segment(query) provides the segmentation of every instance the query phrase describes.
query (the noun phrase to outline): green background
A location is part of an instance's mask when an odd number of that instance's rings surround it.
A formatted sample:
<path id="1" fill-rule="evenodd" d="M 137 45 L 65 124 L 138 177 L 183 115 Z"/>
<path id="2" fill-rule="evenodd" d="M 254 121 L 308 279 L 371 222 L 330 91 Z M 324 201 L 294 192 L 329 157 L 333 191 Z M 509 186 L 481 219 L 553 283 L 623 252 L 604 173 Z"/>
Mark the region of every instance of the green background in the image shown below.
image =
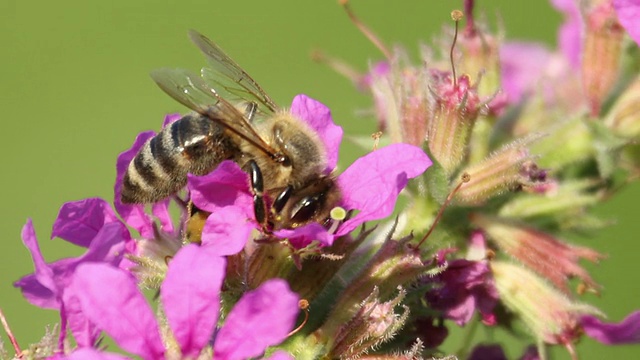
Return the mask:
<path id="1" fill-rule="evenodd" d="M 305 93 L 325 103 L 333 110 L 334 118 L 348 133 L 371 134 L 374 122 L 354 117 L 354 111 L 370 106 L 370 98 L 356 91 L 349 82 L 326 67 L 313 63 L 309 56 L 311 50 L 320 48 L 365 71 L 369 62 L 382 56 L 355 28 L 335 1 L 147 1 L 116 0 L 103 2 L 4 0 L 0 4 L 0 96 L 2 123 L 0 150 L 2 157 L 2 196 L 0 200 L 0 305 L 23 347 L 39 338 L 45 325 L 57 321 L 56 313 L 39 309 L 28 304 L 11 283 L 33 270 L 30 257 L 20 240 L 20 230 L 28 217 L 33 219 L 45 258 L 49 261 L 80 254 L 80 250 L 58 239 L 49 241 L 52 224 L 63 202 L 97 196 L 112 200 L 116 156 L 130 145 L 139 131 L 160 128 L 164 113 L 186 110 L 156 88 L 148 76 L 150 70 L 165 66 L 197 69 L 205 63 L 197 50 L 186 38 L 187 28 L 197 29 L 218 43 L 262 84 L 278 103 L 287 105 L 296 93 Z M 634 186 L 622 191 L 596 211 L 618 221 L 615 225 L 584 242 L 609 255 L 609 259 L 597 266 L 590 267 L 596 280 L 605 285 L 602 298 L 586 297 L 616 321 L 640 306 L 638 218 L 640 187 Z M 353 9 L 389 44 L 402 44 L 414 54 L 420 41 L 430 43 L 449 19 L 451 9 L 462 6 L 460 1 L 396 1 L 369 0 L 353 2 Z M 478 1 L 478 7 L 492 22 L 501 21 L 508 37 L 555 43 L 555 32 L 562 19 L 545 1 L 487 1 Z M 586 338 L 579 348 L 582 359 L 629 358 L 640 355 L 639 347 L 606 347 Z M 357 155 L 353 147 L 343 147 L 342 168 Z M 445 350 L 454 351 L 461 340 L 458 332 L 445 345 Z M 510 343 L 508 352 L 510 359 L 519 356 L 522 344 Z M 552 353 L 559 359 L 569 358 L 561 349 Z"/>

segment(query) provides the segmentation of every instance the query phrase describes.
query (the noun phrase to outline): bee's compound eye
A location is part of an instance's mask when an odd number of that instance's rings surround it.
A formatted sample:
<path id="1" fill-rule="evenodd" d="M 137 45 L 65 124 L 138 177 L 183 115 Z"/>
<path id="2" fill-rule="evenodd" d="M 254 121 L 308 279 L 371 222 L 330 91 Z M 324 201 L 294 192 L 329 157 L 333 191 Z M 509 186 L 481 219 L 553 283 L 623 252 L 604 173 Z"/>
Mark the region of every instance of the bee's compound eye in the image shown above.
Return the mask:
<path id="1" fill-rule="evenodd" d="M 319 208 L 320 204 L 320 199 L 316 196 L 306 196 L 300 200 L 296 206 L 291 218 L 292 222 L 297 223 L 302 223 L 306 222 L 312 218 L 315 214 Z"/>

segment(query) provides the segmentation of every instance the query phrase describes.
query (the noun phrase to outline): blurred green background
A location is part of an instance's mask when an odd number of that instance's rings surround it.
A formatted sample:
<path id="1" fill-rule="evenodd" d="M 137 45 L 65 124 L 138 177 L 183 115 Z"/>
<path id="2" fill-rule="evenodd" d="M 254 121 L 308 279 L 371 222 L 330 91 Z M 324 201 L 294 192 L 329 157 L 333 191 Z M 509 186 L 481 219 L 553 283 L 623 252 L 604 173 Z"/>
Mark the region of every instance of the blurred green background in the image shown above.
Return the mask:
<path id="1" fill-rule="evenodd" d="M 60 240 L 49 240 L 52 224 L 63 202 L 97 196 L 112 200 L 116 156 L 130 145 L 139 131 L 160 128 L 164 113 L 186 110 L 156 88 L 148 76 L 150 70 L 165 66 L 199 69 L 205 62 L 186 37 L 187 28 L 197 29 L 218 43 L 262 85 L 279 104 L 288 105 L 295 94 L 305 93 L 325 103 L 333 110 L 334 118 L 349 133 L 369 134 L 374 130 L 373 122 L 354 117 L 355 110 L 369 107 L 371 99 L 353 89 L 352 84 L 326 67 L 313 63 L 309 55 L 312 49 L 322 49 L 365 71 L 370 61 L 381 59 L 381 55 L 353 26 L 335 0 L 313 1 L 182 1 L 116 0 L 100 2 L 3 0 L 0 4 L 0 45 L 0 99 L 3 117 L 1 146 L 3 177 L 0 225 L 2 247 L 0 254 L 0 305 L 23 348 L 40 338 L 45 324 L 57 322 L 56 313 L 39 309 L 28 304 L 11 283 L 33 270 L 30 257 L 20 240 L 20 230 L 28 217 L 33 219 L 45 258 L 49 261 L 80 254 L 80 250 Z M 618 221 L 611 228 L 584 242 L 609 255 L 609 259 L 598 266 L 591 266 L 595 279 L 605 285 L 602 298 L 587 297 L 616 321 L 640 306 L 640 257 L 639 185 L 624 190 L 596 211 Z M 450 17 L 450 10 L 461 7 L 461 1 L 396 1 L 368 0 L 351 3 L 357 14 L 389 44 L 402 44 L 415 55 L 419 41 L 430 43 Z M 500 20 L 508 37 L 540 41 L 555 45 L 555 32 L 562 19 L 545 1 L 478 1 L 477 7 L 494 23 Z M 579 347 L 582 359 L 619 358 L 637 358 L 640 354 L 639 347 L 606 347 L 586 339 Z M 353 147 L 344 147 L 341 165 L 343 169 L 357 154 Z M 456 331 L 444 349 L 453 352 L 459 344 L 461 334 Z M 508 343 L 509 358 L 516 358 L 521 352 L 521 343 Z M 561 350 L 552 352 L 556 359 L 570 358 Z"/>

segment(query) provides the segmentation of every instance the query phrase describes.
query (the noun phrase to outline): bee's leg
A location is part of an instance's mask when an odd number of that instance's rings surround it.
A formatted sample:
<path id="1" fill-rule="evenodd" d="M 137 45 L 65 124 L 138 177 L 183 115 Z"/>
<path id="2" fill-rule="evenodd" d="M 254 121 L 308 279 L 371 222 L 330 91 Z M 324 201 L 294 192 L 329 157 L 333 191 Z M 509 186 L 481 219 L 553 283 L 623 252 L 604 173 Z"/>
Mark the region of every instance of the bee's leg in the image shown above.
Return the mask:
<path id="1" fill-rule="evenodd" d="M 193 243 L 201 243 L 201 237 L 204 226 L 207 219 L 210 213 L 200 209 L 195 206 L 190 199 L 187 205 L 187 218 L 185 226 L 183 230 L 183 240 L 182 238 L 184 244 Z"/>
<path id="2" fill-rule="evenodd" d="M 262 174 L 260 169 L 254 160 L 249 160 L 250 172 L 251 188 L 253 195 L 254 214 L 257 222 L 261 225 L 263 232 L 269 233 L 266 206 L 263 195 L 264 188 Z"/>
<path id="3" fill-rule="evenodd" d="M 290 198 L 293 191 L 293 187 L 289 184 L 283 191 L 279 193 L 279 194 L 274 201 L 271 210 L 272 214 L 275 215 L 279 214 L 283 209 L 286 204 Z"/>

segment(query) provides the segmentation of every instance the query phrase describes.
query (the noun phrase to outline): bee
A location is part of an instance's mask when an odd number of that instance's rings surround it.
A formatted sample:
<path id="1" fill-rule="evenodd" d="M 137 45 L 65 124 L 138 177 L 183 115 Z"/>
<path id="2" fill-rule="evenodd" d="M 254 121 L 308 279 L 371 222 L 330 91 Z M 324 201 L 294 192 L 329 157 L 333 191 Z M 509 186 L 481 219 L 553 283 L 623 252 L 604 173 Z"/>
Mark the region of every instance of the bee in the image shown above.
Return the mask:
<path id="1" fill-rule="evenodd" d="M 152 72 L 151 77 L 163 91 L 182 104 L 194 111 L 165 127 L 162 131 L 145 143 L 130 163 L 124 176 L 121 197 L 122 203 L 153 203 L 174 194 L 186 185 L 187 174 L 204 175 L 212 171 L 224 160 L 233 160 L 248 174 L 253 198 L 255 218 L 267 230 L 294 228 L 310 222 L 322 222 L 328 219 L 330 210 L 339 202 L 340 194 L 333 174 L 324 174 L 327 161 L 324 146 L 317 134 L 306 124 L 289 112 L 279 107 L 248 74 L 208 38 L 193 30 L 188 35 L 205 57 L 210 68 L 203 68 L 199 76 L 187 70 L 163 68 Z"/>

